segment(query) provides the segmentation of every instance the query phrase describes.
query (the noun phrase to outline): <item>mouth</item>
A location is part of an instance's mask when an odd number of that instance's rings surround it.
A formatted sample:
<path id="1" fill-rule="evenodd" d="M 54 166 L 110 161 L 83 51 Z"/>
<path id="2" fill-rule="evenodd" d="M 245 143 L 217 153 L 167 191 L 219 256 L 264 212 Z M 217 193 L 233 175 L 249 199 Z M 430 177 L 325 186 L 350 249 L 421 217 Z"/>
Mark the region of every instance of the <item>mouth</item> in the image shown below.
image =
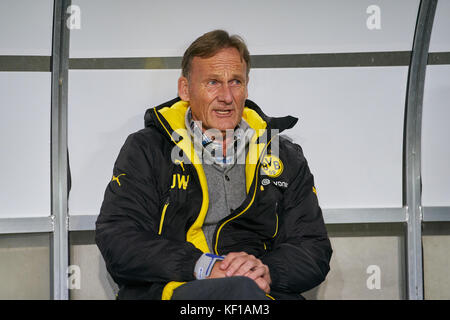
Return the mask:
<path id="1" fill-rule="evenodd" d="M 233 112 L 233 110 L 229 110 L 215 109 L 217 110 L 213 110 L 213 111 L 217 116 L 222 117 L 230 116 Z"/>

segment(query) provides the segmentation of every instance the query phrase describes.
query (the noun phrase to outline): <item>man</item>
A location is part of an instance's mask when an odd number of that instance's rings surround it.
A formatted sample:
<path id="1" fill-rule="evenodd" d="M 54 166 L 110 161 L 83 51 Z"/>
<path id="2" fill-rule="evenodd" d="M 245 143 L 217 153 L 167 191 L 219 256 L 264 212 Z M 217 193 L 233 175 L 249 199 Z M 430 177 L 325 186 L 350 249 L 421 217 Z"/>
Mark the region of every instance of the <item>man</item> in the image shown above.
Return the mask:
<path id="1" fill-rule="evenodd" d="M 291 117 L 275 118 L 267 117 L 254 102 L 247 100 L 250 63 L 250 57 L 245 43 L 237 36 L 230 37 L 226 31 L 216 30 L 199 37 L 186 51 L 182 63 L 182 74 L 178 82 L 179 97 L 147 111 L 145 117 L 146 128 L 130 135 L 121 150 L 113 170 L 113 177 L 107 188 L 99 217 L 96 224 L 96 241 L 106 262 L 107 269 L 119 286 L 119 299 L 302 299 L 300 293 L 315 287 L 325 279 L 332 251 L 315 191 L 313 178 L 300 147 L 277 134 L 294 126 L 298 119 Z"/>

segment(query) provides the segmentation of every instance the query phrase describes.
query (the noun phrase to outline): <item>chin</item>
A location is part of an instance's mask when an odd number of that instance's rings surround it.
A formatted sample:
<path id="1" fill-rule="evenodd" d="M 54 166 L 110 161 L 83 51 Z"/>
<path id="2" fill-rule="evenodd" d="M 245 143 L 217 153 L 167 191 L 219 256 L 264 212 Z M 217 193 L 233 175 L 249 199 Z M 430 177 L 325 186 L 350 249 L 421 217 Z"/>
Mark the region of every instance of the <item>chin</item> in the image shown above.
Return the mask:
<path id="1" fill-rule="evenodd" d="M 231 123 L 229 124 L 225 123 L 221 122 L 223 123 L 218 123 L 216 127 L 214 127 L 222 132 L 225 132 L 227 130 L 234 130 L 237 125 L 238 124 Z"/>

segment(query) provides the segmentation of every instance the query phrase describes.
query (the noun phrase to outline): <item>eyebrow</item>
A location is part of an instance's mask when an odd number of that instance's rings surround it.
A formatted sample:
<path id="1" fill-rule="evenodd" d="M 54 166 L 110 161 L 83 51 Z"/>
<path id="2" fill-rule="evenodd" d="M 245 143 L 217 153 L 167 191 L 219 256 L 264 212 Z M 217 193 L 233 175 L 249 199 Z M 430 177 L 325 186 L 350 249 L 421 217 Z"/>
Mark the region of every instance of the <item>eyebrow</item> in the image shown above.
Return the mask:
<path id="1" fill-rule="evenodd" d="M 210 73 L 212 74 L 207 74 L 205 78 L 210 79 L 220 79 L 222 76 L 220 74 L 214 73 Z M 236 73 L 233 73 L 231 77 L 231 79 L 240 79 L 244 80 L 246 79 L 245 75 L 243 76 Z"/>

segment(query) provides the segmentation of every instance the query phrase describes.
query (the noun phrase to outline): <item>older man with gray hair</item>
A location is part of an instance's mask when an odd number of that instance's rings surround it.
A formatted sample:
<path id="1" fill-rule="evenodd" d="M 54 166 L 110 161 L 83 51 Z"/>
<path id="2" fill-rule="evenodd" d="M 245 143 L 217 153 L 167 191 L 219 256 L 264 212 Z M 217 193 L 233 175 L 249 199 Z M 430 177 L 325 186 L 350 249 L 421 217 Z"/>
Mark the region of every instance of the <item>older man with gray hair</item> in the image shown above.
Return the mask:
<path id="1" fill-rule="evenodd" d="M 250 54 L 244 41 L 239 36 L 231 36 L 223 30 L 215 30 L 202 35 L 188 47 L 182 61 L 182 74 L 178 81 L 178 97 L 149 110 L 145 113 L 145 128 L 129 136 L 121 150 L 113 170 L 113 177 L 107 188 L 96 227 L 96 240 L 106 263 L 107 269 L 120 288 L 118 299 L 259 299 L 302 299 L 301 293 L 320 284 L 326 277 L 332 252 L 314 185 L 314 180 L 300 146 L 279 135 L 282 131 L 293 127 L 298 120 L 290 116 L 278 118 L 268 116 L 253 102 L 247 99 L 250 67 Z"/>

